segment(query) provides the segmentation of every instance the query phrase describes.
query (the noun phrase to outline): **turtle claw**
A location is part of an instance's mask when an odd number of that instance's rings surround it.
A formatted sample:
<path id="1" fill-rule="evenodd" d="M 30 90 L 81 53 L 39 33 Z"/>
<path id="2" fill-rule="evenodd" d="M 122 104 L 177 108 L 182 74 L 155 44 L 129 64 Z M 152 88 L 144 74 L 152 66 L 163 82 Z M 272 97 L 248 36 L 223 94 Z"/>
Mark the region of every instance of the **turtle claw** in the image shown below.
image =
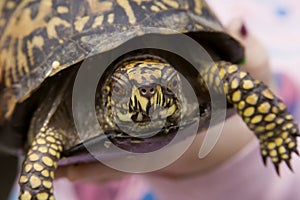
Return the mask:
<path id="1" fill-rule="evenodd" d="M 289 169 L 293 172 L 294 172 L 294 171 L 291 164 L 289 160 L 285 160 L 285 162 Z"/>

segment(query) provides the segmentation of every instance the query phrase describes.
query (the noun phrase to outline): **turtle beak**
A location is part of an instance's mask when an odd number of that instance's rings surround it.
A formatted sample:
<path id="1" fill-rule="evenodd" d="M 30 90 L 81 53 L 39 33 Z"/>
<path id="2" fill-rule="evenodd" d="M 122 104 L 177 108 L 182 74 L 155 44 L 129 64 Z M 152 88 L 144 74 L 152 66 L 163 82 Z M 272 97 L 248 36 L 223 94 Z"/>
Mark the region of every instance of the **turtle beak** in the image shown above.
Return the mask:
<path id="1" fill-rule="evenodd" d="M 134 122 L 139 123 L 151 122 L 151 119 L 156 115 L 158 108 L 163 106 L 163 97 L 162 90 L 160 85 L 145 85 L 138 88 L 134 91 L 132 96 L 130 100 L 129 107 L 131 114 L 132 112 L 132 116 L 131 118 Z"/>

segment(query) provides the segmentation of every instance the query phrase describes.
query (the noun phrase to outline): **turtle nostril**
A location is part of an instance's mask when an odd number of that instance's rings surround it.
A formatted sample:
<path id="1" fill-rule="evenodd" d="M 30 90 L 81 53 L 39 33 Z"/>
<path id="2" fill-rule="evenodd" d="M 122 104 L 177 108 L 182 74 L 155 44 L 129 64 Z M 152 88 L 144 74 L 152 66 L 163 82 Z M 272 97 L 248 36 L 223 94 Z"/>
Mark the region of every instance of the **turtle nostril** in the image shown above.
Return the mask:
<path id="1" fill-rule="evenodd" d="M 156 90 L 155 86 L 143 86 L 139 88 L 140 94 L 145 97 L 149 98 L 153 96 L 156 92 Z"/>

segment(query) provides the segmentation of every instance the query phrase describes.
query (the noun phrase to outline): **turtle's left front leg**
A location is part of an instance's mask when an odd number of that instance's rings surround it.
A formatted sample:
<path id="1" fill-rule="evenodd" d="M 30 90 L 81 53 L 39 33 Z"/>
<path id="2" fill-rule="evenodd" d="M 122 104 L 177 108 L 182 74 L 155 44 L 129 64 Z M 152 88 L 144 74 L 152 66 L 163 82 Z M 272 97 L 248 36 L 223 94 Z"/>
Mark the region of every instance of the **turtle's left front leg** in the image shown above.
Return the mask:
<path id="1" fill-rule="evenodd" d="M 55 199 L 53 195 L 53 186 L 54 172 L 57 167 L 58 160 L 60 159 L 63 148 L 63 136 L 57 131 L 50 129 L 46 128 L 42 128 L 42 130 L 37 134 L 32 142 L 24 161 L 21 171 L 21 175 L 19 181 L 20 189 L 19 200 L 42 200 L 46 199 L 53 200 Z"/>
<path id="2" fill-rule="evenodd" d="M 298 125 L 291 114 L 287 110 L 285 104 L 277 97 L 270 90 L 264 83 L 251 77 L 250 74 L 244 71 L 241 66 L 222 61 L 220 61 L 206 68 L 203 76 L 208 85 L 213 86 L 220 85 L 220 78 L 222 81 L 225 94 L 228 102 L 232 104 L 247 125 L 255 134 L 259 140 L 260 144 L 261 152 L 265 165 L 267 157 L 270 157 L 275 167 L 278 174 L 279 174 L 279 165 L 283 160 L 291 170 L 290 161 L 292 152 L 298 154 L 297 147 L 297 138 L 299 135 Z"/>

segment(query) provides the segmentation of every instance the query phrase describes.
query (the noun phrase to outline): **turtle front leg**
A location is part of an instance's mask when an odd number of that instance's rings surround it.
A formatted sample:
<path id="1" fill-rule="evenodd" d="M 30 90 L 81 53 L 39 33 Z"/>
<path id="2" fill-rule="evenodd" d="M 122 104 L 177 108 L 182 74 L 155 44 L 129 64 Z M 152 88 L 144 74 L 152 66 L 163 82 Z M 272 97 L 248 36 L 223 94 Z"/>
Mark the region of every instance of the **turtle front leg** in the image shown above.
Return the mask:
<path id="1" fill-rule="evenodd" d="M 279 174 L 279 165 L 283 160 L 291 170 L 290 161 L 292 152 L 298 154 L 297 147 L 297 138 L 299 135 L 299 131 L 298 126 L 293 117 L 287 110 L 285 104 L 277 97 L 270 90 L 264 83 L 251 77 L 250 74 L 244 71 L 241 66 L 222 61 L 221 61 L 212 66 L 214 67 L 207 68 L 206 73 L 217 72 L 223 83 L 224 91 L 225 91 L 228 102 L 232 104 L 247 125 L 255 134 L 259 140 L 260 144 L 261 153 L 265 166 L 267 157 L 270 157 L 278 174 Z M 216 83 L 216 75 L 215 77 L 206 80 L 210 85 L 212 81 Z"/>
<path id="2" fill-rule="evenodd" d="M 21 175 L 19 181 L 20 189 L 19 200 L 54 200 L 53 191 L 53 186 L 54 172 L 57 167 L 58 160 L 60 159 L 63 148 L 63 136 L 56 131 L 49 129 L 45 128 L 40 131 L 35 137 L 27 154 L 24 162 L 22 168 Z"/>

